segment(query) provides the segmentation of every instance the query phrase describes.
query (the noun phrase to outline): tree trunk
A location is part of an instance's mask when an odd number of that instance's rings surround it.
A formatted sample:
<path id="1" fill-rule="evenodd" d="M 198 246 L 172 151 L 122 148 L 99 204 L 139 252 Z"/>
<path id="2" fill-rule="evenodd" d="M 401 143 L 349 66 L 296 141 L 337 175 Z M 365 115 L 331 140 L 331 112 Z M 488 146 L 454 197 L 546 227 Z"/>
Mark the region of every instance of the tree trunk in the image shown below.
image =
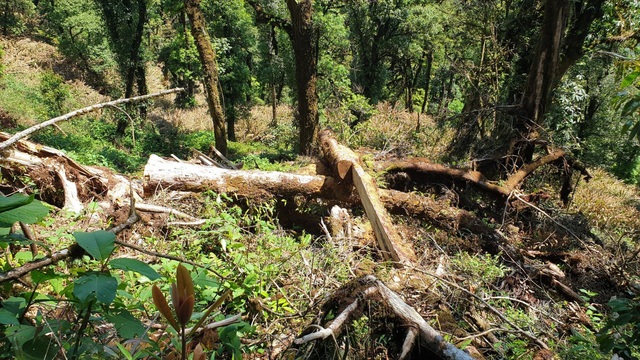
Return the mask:
<path id="1" fill-rule="evenodd" d="M 287 0 L 287 4 L 291 17 L 291 30 L 289 34 L 292 41 L 296 65 L 296 76 L 298 103 L 300 154 L 309 155 L 313 153 L 318 133 L 318 96 L 316 92 L 317 70 L 316 48 L 317 38 L 313 27 L 312 12 L 312 0 Z"/>
<path id="2" fill-rule="evenodd" d="M 433 52 L 429 51 L 427 54 L 427 66 L 425 79 L 424 94 L 424 98 L 422 103 L 420 112 L 418 114 L 418 118 L 416 128 L 416 132 L 419 132 L 421 127 L 420 118 L 421 114 L 424 114 L 427 106 L 429 95 L 431 75 L 433 60 Z"/>
<path id="3" fill-rule="evenodd" d="M 203 67 L 204 77 L 204 83 L 207 94 L 207 101 L 214 127 L 215 143 L 216 149 L 226 156 L 227 152 L 226 126 L 218 89 L 219 82 L 218 77 L 218 69 L 216 61 L 216 55 L 206 31 L 205 22 L 200 7 L 200 0 L 184 0 L 185 10 L 191 23 L 191 32 L 196 44 L 201 62 Z"/>
<path id="4" fill-rule="evenodd" d="M 535 144 L 531 141 L 538 138 L 537 128 L 541 125 L 551 97 L 551 93 L 556 84 L 556 74 L 559 64 L 563 37 L 566 27 L 570 4 L 570 0 L 546 0 L 545 5 L 545 10 L 543 22 L 535 54 L 534 60 L 530 69 L 522 100 L 522 112 L 514 127 L 517 133 L 525 139 L 526 143 L 515 151 L 525 164 L 532 160 Z"/>

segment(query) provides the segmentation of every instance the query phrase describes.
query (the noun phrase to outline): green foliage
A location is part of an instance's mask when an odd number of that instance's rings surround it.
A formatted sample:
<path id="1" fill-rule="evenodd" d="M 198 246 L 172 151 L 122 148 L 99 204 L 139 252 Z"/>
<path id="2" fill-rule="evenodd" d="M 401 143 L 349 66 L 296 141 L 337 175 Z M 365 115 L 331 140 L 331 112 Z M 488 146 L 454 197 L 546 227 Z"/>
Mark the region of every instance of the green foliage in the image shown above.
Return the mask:
<path id="1" fill-rule="evenodd" d="M 3 36 L 12 35 L 21 35 L 29 30 L 27 24 L 35 12 L 35 7 L 33 2 L 29 0 L 6 0 L 0 5 L 2 9 L 0 17 L 1 30 Z"/>
<path id="2" fill-rule="evenodd" d="M 62 115 L 67 112 L 65 103 L 70 96 L 69 86 L 65 84 L 63 78 L 51 71 L 45 71 L 41 76 L 39 89 L 42 97 L 42 101 L 46 109 L 46 113 L 42 114 L 47 118 L 51 118 Z"/>
<path id="3" fill-rule="evenodd" d="M 48 214 L 48 208 L 43 206 L 41 202 L 34 199 L 34 195 L 27 196 L 22 194 L 16 193 L 9 197 L 0 196 L 0 231 L 8 229 L 15 223 L 19 221 L 30 224 L 40 221 Z"/>
<path id="4" fill-rule="evenodd" d="M 60 52 L 80 66 L 90 78 L 101 87 L 105 86 L 106 75 L 111 73 L 116 66 L 115 56 L 111 50 L 106 32 L 106 27 L 95 2 L 91 0 L 60 0 L 50 9 L 46 9 L 45 15 L 48 22 L 49 32 L 54 35 Z"/>
<path id="5" fill-rule="evenodd" d="M 606 353 L 613 353 L 625 359 L 640 359 L 640 299 L 613 298 L 608 304 L 612 312 L 605 325 L 596 336 L 598 342 L 602 351 Z"/>
<path id="6" fill-rule="evenodd" d="M 202 67 L 200 63 L 198 51 L 191 33 L 183 30 L 177 33 L 161 50 L 159 54 L 159 60 L 163 65 L 163 71 L 167 77 L 169 77 L 173 86 L 181 86 L 186 87 L 188 91 L 179 94 L 176 98 L 176 104 L 181 107 L 188 108 L 195 106 L 196 103 L 191 84 L 201 77 L 203 73 Z"/>
<path id="7" fill-rule="evenodd" d="M 637 139 L 640 142 L 640 61 L 636 60 L 628 64 L 630 70 L 621 81 L 620 86 L 621 91 L 618 95 L 617 102 L 618 107 L 621 109 L 621 116 L 627 120 L 623 127 L 623 132 L 629 133 L 629 140 Z"/>
<path id="8" fill-rule="evenodd" d="M 485 285 L 491 284 L 500 278 L 504 277 L 506 268 L 501 262 L 499 255 L 493 256 L 489 254 L 479 255 L 471 255 L 465 252 L 461 252 L 451 259 L 452 263 L 461 273 L 466 275 L 471 283 L 478 285 L 482 284 Z"/>

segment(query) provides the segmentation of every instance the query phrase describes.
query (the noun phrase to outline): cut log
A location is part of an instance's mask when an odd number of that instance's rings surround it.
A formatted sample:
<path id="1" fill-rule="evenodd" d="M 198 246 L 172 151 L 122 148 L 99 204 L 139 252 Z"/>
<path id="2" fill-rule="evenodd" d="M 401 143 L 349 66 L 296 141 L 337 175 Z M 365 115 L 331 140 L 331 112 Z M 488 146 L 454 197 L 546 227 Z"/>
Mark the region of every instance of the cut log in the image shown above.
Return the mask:
<path id="1" fill-rule="evenodd" d="M 144 183 L 145 194 L 149 195 L 158 190 L 164 189 L 194 191 L 212 190 L 220 193 L 235 194 L 257 200 L 278 197 L 292 198 L 297 195 L 343 200 L 349 200 L 350 194 L 337 185 L 333 178 L 322 176 L 298 175 L 279 172 L 250 170 L 231 170 L 186 163 L 181 163 L 165 160 L 155 155 L 151 155 L 144 169 Z"/>
<path id="2" fill-rule="evenodd" d="M 229 170 L 195 164 L 174 162 L 152 155 L 145 167 L 144 178 L 144 191 L 148 196 L 160 189 L 166 189 L 199 192 L 207 190 L 212 190 L 220 193 L 224 192 L 256 200 L 274 198 L 284 198 L 291 199 L 296 195 L 301 195 L 339 201 L 348 204 L 357 203 L 357 198 L 353 196 L 333 178 L 319 175 L 311 176 L 253 170 Z M 397 214 L 406 215 L 423 220 L 441 229 L 455 232 L 466 228 L 483 239 L 483 247 L 494 247 L 500 243 L 501 236 L 470 212 L 454 207 L 444 205 L 432 199 L 412 193 L 406 193 L 393 190 L 379 189 L 380 199 L 388 211 Z M 490 248 L 492 253 L 498 253 L 497 249 Z"/>
<path id="3" fill-rule="evenodd" d="M 402 241 L 380 199 L 378 188 L 373 178 L 362 168 L 359 158 L 351 149 L 339 144 L 330 130 L 323 130 L 320 135 L 320 139 L 322 154 L 339 178 L 347 181 L 351 180 L 357 191 L 367 216 L 374 231 L 378 244 L 387 260 L 394 261 L 397 265 L 413 263 L 416 258 L 414 250 Z"/>

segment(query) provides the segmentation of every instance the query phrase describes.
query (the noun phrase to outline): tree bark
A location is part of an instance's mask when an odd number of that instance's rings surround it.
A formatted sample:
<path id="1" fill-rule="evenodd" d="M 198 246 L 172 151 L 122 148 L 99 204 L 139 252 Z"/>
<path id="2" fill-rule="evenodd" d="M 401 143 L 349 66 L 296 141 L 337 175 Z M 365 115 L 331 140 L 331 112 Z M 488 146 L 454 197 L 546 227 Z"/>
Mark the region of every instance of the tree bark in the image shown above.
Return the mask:
<path id="1" fill-rule="evenodd" d="M 291 18 L 291 29 L 288 33 L 292 41 L 296 65 L 296 76 L 298 103 L 300 154 L 309 155 L 313 153 L 318 133 L 319 120 L 318 113 L 318 96 L 316 91 L 317 73 L 317 60 L 316 53 L 317 37 L 314 30 L 312 15 L 313 9 L 312 0 L 286 0 Z"/>
<path id="2" fill-rule="evenodd" d="M 184 0 L 185 10 L 191 24 L 191 32 L 196 44 L 201 62 L 203 67 L 204 77 L 204 84 L 207 94 L 207 101 L 214 128 L 215 142 L 216 149 L 226 156 L 227 152 L 226 126 L 224 114 L 222 109 L 218 87 L 219 83 L 218 74 L 218 69 L 216 61 L 216 55 L 206 31 L 205 22 L 200 7 L 200 0 Z"/>
<path id="3" fill-rule="evenodd" d="M 333 178 L 322 176 L 300 175 L 277 172 L 246 170 L 230 170 L 187 163 L 181 163 L 165 160 L 155 155 L 151 155 L 144 170 L 145 188 L 145 194 L 152 193 L 158 189 L 167 188 L 174 190 L 197 191 L 211 190 L 222 193 L 235 194 L 258 201 L 278 197 L 293 199 L 294 196 L 299 195 L 349 201 L 350 193 L 339 186 Z"/>

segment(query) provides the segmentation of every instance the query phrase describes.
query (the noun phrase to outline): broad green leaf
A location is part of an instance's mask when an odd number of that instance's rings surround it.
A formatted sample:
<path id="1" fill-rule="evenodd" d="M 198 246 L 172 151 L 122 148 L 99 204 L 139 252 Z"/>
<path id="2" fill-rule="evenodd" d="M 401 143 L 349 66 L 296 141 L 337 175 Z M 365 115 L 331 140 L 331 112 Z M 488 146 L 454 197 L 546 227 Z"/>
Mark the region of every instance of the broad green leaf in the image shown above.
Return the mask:
<path id="1" fill-rule="evenodd" d="M 621 88 L 625 88 L 633 83 L 640 74 L 640 71 L 633 71 L 625 77 L 622 81 L 620 86 Z"/>
<path id="2" fill-rule="evenodd" d="M 21 348 L 23 344 L 32 339 L 33 339 L 36 333 L 36 327 L 29 325 L 17 325 L 15 326 L 10 326 L 5 330 L 5 334 L 11 342 Z"/>
<path id="3" fill-rule="evenodd" d="M 8 198 L 4 197 L 0 197 L 6 203 L 2 207 L 6 210 L 0 210 L 0 228 L 10 227 L 15 223 L 19 221 L 30 224 L 35 223 L 43 219 L 48 214 L 49 210 L 39 201 L 33 199 L 33 196 L 27 196 L 20 194 L 15 194 Z M 16 200 L 11 200 L 9 204 L 5 199 L 11 199 L 16 196 L 21 197 L 20 201 Z"/>
<path id="4" fill-rule="evenodd" d="M 5 325 L 19 325 L 19 323 L 16 317 L 16 314 L 12 313 L 5 309 L 0 309 L 0 324 Z"/>
<path id="5" fill-rule="evenodd" d="M 1 302 L 2 303 L 2 307 L 8 311 L 16 315 L 20 315 L 26 306 L 26 301 L 24 298 L 20 297 L 11 297 Z"/>
<path id="6" fill-rule="evenodd" d="M 31 359 L 36 360 L 43 359 L 45 360 L 54 359 L 58 353 L 59 347 L 54 339 L 44 336 L 38 336 L 26 342 L 22 345 L 22 349 L 24 353 L 26 359 Z"/>
<path id="7" fill-rule="evenodd" d="M 122 310 L 114 313 L 108 313 L 106 316 L 109 322 L 113 323 L 116 330 L 121 337 L 126 339 L 141 338 L 145 333 L 146 329 L 144 325 L 129 312 L 126 310 Z"/>
<path id="8" fill-rule="evenodd" d="M 28 196 L 20 193 L 16 193 L 8 197 L 4 196 L 0 196 L 0 212 L 4 212 L 26 205 L 30 203 L 34 200 L 34 195 Z"/>
<path id="9" fill-rule="evenodd" d="M 133 271 L 145 276 L 151 280 L 155 280 L 161 277 L 156 271 L 147 264 L 143 262 L 136 259 L 124 258 L 120 258 L 109 261 L 109 265 L 114 269 L 119 269 L 127 271 Z"/>
<path id="10" fill-rule="evenodd" d="M 115 234 L 102 230 L 87 233 L 85 232 L 74 232 L 73 235 L 78 244 L 94 258 L 99 261 L 102 261 L 108 258 L 115 248 L 114 244 L 115 240 Z"/>
<path id="11" fill-rule="evenodd" d="M 622 114 L 623 116 L 627 116 L 631 115 L 635 112 L 640 108 L 640 95 L 637 95 L 626 102 L 622 110 Z"/>
<path id="12" fill-rule="evenodd" d="M 31 277 L 34 284 L 41 284 L 46 281 L 47 281 L 61 277 L 61 275 L 56 273 L 51 269 L 48 269 L 44 271 L 36 270 L 31 271 Z"/>
<path id="13" fill-rule="evenodd" d="M 117 280 L 113 277 L 109 275 L 92 273 L 78 278 L 74 283 L 74 294 L 81 302 L 85 303 L 94 297 L 100 302 L 109 305 L 115 298 L 117 287 Z"/>

